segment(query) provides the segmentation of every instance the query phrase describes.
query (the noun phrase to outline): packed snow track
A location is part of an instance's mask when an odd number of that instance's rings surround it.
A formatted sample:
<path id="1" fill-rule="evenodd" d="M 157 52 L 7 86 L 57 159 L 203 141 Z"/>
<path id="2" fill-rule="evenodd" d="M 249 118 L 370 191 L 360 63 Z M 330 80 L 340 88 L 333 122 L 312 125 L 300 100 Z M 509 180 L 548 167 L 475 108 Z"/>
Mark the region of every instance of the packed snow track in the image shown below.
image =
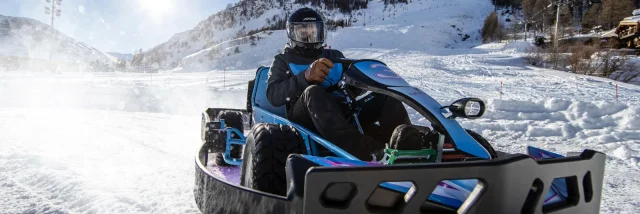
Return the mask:
<path id="1" fill-rule="evenodd" d="M 0 79 L 0 197 L 10 199 L 0 201 L 3 212 L 12 213 L 84 212 L 107 213 L 191 213 L 198 212 L 193 200 L 193 156 L 199 145 L 200 112 L 209 106 L 244 108 L 246 95 L 246 82 L 253 77 L 255 70 L 160 74 L 94 74 L 72 73 L 2 73 Z M 488 112 L 483 118 L 476 120 L 460 120 L 464 126 L 483 134 L 499 151 L 522 152 L 527 144 L 562 153 L 588 148 L 605 152 L 608 156 L 602 206 L 602 213 L 637 213 L 640 178 L 639 166 L 640 156 L 640 114 L 638 86 L 621 84 L 618 102 L 609 90 L 612 82 L 604 79 L 572 75 L 561 72 L 529 68 L 516 61 L 518 56 L 503 47 L 481 46 L 461 53 L 432 55 L 409 52 L 354 49 L 344 50 L 345 54 L 358 55 L 363 58 L 376 58 L 386 62 L 411 83 L 432 94 L 442 104 L 466 96 L 480 97 L 488 102 Z M 414 111 L 410 110 L 413 123 L 427 123 Z M 502 101 L 499 92 L 500 81 L 504 84 Z"/>

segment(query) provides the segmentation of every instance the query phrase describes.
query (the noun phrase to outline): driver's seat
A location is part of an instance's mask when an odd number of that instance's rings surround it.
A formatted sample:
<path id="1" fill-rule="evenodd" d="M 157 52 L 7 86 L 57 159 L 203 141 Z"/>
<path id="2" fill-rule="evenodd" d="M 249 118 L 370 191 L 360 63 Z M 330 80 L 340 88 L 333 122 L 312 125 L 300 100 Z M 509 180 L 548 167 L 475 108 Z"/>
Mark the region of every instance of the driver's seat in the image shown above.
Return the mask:
<path id="1" fill-rule="evenodd" d="M 275 107 L 268 101 L 267 96 L 267 92 L 266 92 L 268 76 L 269 71 L 270 67 L 260 67 L 257 72 L 256 77 L 256 82 L 253 84 L 257 84 L 256 88 L 255 86 L 254 97 L 255 105 L 269 112 L 277 115 L 281 117 L 286 118 L 286 109 L 284 105 L 279 107 Z"/>

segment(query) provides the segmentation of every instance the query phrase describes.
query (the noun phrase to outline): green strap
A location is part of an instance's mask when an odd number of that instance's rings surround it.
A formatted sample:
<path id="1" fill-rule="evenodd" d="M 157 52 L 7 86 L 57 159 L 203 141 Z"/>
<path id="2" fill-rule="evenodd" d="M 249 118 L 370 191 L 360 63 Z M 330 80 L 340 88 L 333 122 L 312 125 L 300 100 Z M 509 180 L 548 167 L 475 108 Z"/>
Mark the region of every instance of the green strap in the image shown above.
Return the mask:
<path id="1" fill-rule="evenodd" d="M 437 153 L 437 151 L 433 149 L 412 150 L 404 150 L 390 149 L 388 148 L 383 151 L 389 156 L 389 159 L 388 164 L 393 164 L 395 160 L 399 157 L 406 156 L 421 156 L 426 157 L 428 156 L 431 161 L 435 161 L 435 156 Z"/>

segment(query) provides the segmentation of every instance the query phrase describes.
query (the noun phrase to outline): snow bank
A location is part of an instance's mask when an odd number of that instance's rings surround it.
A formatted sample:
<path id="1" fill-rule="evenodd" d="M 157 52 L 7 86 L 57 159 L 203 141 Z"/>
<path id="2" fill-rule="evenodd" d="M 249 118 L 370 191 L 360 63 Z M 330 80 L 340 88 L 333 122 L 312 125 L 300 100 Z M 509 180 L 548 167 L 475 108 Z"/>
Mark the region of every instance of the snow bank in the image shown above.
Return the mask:
<path id="1" fill-rule="evenodd" d="M 567 138 L 581 137 L 590 138 L 597 140 L 594 136 L 587 137 L 588 130 L 610 130 L 617 132 L 636 130 L 640 129 L 640 123 L 635 121 L 640 120 L 640 108 L 621 103 L 608 103 L 602 102 L 594 103 L 572 100 L 549 99 L 545 101 L 524 101 L 502 100 L 490 100 L 488 103 L 488 110 L 484 117 L 491 120 L 504 121 L 503 125 L 505 130 L 512 128 L 508 121 L 529 121 L 531 126 L 527 130 L 526 135 L 537 137 L 544 137 L 546 133 L 563 136 Z M 640 136 L 625 136 L 619 140 L 640 140 Z"/>
<path id="2" fill-rule="evenodd" d="M 487 113 L 478 121 L 461 120 L 463 126 L 473 129 L 484 134 L 490 138 L 494 136 L 510 136 L 514 139 L 536 142 L 562 142 L 566 144 L 575 144 L 579 147 L 599 147 L 612 143 L 621 142 L 617 148 L 595 149 L 606 152 L 609 156 L 625 160 L 636 157 L 640 145 L 633 144 L 633 147 L 623 142 L 640 142 L 638 131 L 640 127 L 640 107 L 623 103 L 591 102 L 572 100 L 553 99 L 537 101 L 497 100 L 493 99 L 487 102 Z M 635 161 L 630 166 L 635 167 Z"/>
<path id="3" fill-rule="evenodd" d="M 532 43 L 528 42 L 520 41 L 513 41 L 515 42 L 510 42 L 505 45 L 503 49 L 506 50 L 512 50 L 518 52 L 526 52 L 530 49 L 535 47 Z"/>

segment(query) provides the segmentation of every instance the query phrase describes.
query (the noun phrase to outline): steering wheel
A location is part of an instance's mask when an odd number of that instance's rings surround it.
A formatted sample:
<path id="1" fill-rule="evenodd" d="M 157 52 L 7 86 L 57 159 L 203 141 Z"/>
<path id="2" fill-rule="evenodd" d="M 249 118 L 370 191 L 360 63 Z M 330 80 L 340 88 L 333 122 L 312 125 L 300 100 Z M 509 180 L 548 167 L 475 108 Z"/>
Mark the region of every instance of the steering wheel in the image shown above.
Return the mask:
<path id="1" fill-rule="evenodd" d="M 327 75 L 326 79 L 319 85 L 322 87 L 328 92 L 332 93 L 340 89 L 341 86 L 339 85 L 344 75 L 344 74 L 355 60 L 351 59 L 341 58 L 335 58 L 337 59 L 332 59 L 330 60 L 334 63 L 334 67 L 330 69 L 330 71 L 329 75 Z"/>

